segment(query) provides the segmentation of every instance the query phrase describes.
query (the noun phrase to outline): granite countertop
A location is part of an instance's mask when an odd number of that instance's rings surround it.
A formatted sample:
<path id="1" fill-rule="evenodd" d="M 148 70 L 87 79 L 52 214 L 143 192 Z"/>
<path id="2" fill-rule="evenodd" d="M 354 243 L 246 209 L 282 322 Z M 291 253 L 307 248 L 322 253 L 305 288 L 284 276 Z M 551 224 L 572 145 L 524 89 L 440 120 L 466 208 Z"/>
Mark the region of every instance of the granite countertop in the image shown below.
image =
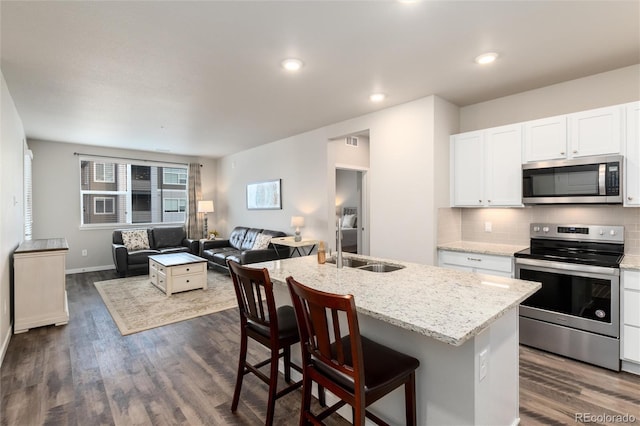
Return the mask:
<path id="1" fill-rule="evenodd" d="M 328 292 L 354 295 L 358 312 L 458 347 L 475 336 L 503 314 L 517 305 L 540 288 L 539 283 L 494 276 L 469 273 L 427 265 L 361 256 L 347 256 L 382 261 L 406 267 L 393 272 L 377 273 L 346 267 L 339 269 L 333 264 L 318 264 L 315 255 L 253 264 L 252 267 L 267 267 L 273 282 L 286 285 L 286 278 L 291 275 L 298 281 L 313 288 Z"/>
<path id="2" fill-rule="evenodd" d="M 513 256 L 514 253 L 528 248 L 527 246 L 500 244 L 480 242 L 468 241 L 455 241 L 457 242 L 444 243 L 437 246 L 438 249 L 463 252 L 507 256 Z"/>
<path id="3" fill-rule="evenodd" d="M 625 255 L 620 265 L 621 270 L 622 269 L 627 269 L 640 270 L 640 255 Z"/>

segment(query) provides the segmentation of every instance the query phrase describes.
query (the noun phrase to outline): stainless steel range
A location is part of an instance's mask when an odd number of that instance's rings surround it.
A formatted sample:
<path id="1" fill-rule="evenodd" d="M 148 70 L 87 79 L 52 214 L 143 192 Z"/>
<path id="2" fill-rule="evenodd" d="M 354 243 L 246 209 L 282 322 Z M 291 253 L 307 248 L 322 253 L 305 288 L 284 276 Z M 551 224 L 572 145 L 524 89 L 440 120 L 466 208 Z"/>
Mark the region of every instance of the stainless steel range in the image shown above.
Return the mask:
<path id="1" fill-rule="evenodd" d="M 619 338 L 620 273 L 619 265 L 624 255 L 624 226 L 539 224 L 530 224 L 530 248 L 515 254 L 516 277 L 521 279 L 542 282 L 540 290 L 522 303 L 520 309 L 520 343 L 618 371 L 620 367 Z"/>

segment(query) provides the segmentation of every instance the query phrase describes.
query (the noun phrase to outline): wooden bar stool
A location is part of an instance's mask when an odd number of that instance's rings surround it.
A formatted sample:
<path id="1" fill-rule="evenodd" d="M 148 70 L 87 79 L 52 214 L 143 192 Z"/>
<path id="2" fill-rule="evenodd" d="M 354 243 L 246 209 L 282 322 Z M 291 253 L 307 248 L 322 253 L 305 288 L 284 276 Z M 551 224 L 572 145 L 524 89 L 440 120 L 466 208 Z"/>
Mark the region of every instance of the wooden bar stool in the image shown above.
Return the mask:
<path id="1" fill-rule="evenodd" d="M 265 424 L 269 426 L 274 422 L 275 400 L 302 386 L 302 381 L 291 383 L 290 368 L 303 372 L 300 367 L 290 361 L 290 346 L 300 341 L 293 308 L 289 306 L 283 306 L 276 309 L 273 293 L 273 287 L 267 269 L 258 269 L 244 267 L 233 261 L 229 261 L 228 266 L 233 282 L 240 312 L 241 328 L 241 345 L 235 389 L 231 409 L 234 413 L 237 409 L 244 375 L 252 372 L 269 386 L 267 413 Z M 248 341 L 249 337 L 270 349 L 271 353 L 269 358 L 254 365 L 249 364 L 246 360 Z M 277 388 L 278 376 L 278 362 L 280 357 L 284 357 L 285 381 L 291 384 L 278 392 Z M 268 364 L 270 365 L 270 375 L 267 376 L 258 369 Z"/>
<path id="2" fill-rule="evenodd" d="M 303 360 L 303 395 L 300 425 L 313 424 L 322 424 L 322 420 L 346 404 L 350 404 L 352 408 L 354 425 L 364 425 L 366 416 L 381 426 L 387 424 L 383 420 L 366 410 L 368 406 L 404 384 L 405 398 L 406 424 L 416 426 L 415 370 L 419 367 L 419 360 L 382 345 L 360 335 L 355 302 L 353 295 L 340 295 L 318 291 L 305 286 L 296 281 L 292 277 L 288 277 L 287 282 L 292 298 L 300 334 Z M 342 400 L 314 415 L 310 409 L 311 397 L 311 387 L 313 380 Z M 340 323 L 346 316 L 348 334 L 342 337 Z"/>

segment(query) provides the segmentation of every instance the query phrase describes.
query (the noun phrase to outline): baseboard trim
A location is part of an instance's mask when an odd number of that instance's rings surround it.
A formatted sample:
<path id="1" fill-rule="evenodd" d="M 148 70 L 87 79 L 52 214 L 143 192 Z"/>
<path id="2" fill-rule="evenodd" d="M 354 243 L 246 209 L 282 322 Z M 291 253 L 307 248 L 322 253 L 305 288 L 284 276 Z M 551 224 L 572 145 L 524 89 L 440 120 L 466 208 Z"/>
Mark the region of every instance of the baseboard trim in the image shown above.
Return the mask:
<path id="1" fill-rule="evenodd" d="M 103 266 L 97 266 L 81 268 L 69 269 L 65 270 L 65 275 L 74 274 L 88 272 L 94 272 L 108 270 L 114 270 L 116 266 L 112 265 L 105 265 Z"/>
<path id="2" fill-rule="evenodd" d="M 0 367 L 1 367 L 9 345 L 12 333 L 13 325 L 11 322 L 6 333 L 6 336 L 0 348 Z"/>

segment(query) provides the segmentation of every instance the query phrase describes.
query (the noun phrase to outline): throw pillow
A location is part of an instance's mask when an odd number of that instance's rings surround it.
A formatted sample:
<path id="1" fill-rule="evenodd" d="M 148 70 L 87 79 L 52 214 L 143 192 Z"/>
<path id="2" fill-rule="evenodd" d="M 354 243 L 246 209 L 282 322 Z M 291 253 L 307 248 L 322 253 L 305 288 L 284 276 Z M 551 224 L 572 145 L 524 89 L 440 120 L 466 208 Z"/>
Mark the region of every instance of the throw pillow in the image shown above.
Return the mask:
<path id="1" fill-rule="evenodd" d="M 265 249 L 268 247 L 271 240 L 272 236 L 263 234 L 261 232 L 256 238 L 252 247 L 252 249 L 256 250 L 257 249 Z"/>
<path id="2" fill-rule="evenodd" d="M 132 230 L 122 231 L 122 239 L 124 244 L 128 251 L 142 250 L 150 248 L 149 243 L 147 231 L 146 229 L 140 229 L 138 230 Z"/>
<path id="3" fill-rule="evenodd" d="M 343 216 L 341 227 L 344 228 L 353 228 L 354 226 L 355 221 L 356 217 L 355 214 L 348 214 Z"/>

